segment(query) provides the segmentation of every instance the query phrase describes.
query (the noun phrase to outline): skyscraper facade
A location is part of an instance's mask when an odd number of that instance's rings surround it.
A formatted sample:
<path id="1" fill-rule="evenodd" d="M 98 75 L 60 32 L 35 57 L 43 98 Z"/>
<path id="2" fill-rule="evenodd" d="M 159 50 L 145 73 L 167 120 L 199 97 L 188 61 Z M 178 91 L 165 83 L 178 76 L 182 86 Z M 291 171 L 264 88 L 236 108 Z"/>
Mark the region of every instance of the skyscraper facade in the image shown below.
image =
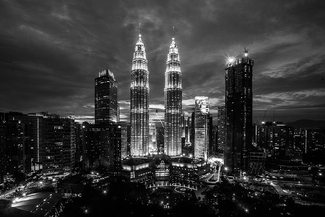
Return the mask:
<path id="1" fill-rule="evenodd" d="M 252 59 L 248 58 L 248 54 L 245 50 L 245 57 L 237 59 L 230 59 L 227 64 L 225 75 L 225 94 L 226 116 L 226 137 L 225 160 L 225 165 L 229 170 L 230 174 L 238 175 L 249 170 L 248 154 L 252 141 L 252 88 L 252 73 L 254 62 Z"/>
<path id="2" fill-rule="evenodd" d="M 141 38 L 141 34 L 139 34 L 139 38 L 136 44 L 135 49 L 133 56 L 131 75 L 130 100 L 130 111 L 131 133 L 131 146 L 130 151 L 132 156 L 145 156 L 149 154 L 149 140 L 148 136 L 149 132 L 149 76 L 148 65 L 146 57 L 145 47 L 143 42 Z"/>
<path id="3" fill-rule="evenodd" d="M 117 88 L 117 83 L 114 77 L 114 74 L 108 69 L 105 70 L 99 73 L 99 77 L 95 79 L 95 124 L 108 124 L 113 122 L 117 122 L 118 116 L 118 111 Z"/>
<path id="4" fill-rule="evenodd" d="M 209 136 L 208 132 L 209 125 L 208 127 L 209 121 L 209 108 L 210 106 L 208 97 L 197 96 L 196 98 L 195 96 L 195 115 L 194 122 L 195 120 L 194 127 L 195 131 L 194 146 L 194 158 L 202 158 L 206 160 L 208 157 L 208 152 Z"/>
<path id="5" fill-rule="evenodd" d="M 72 169 L 75 163 L 75 153 L 76 149 L 75 132 L 75 123 L 73 119 L 67 118 L 63 118 L 57 115 L 50 115 L 44 116 L 41 120 L 41 130 L 42 128 L 41 136 L 42 142 L 40 148 L 40 159 L 43 168 L 42 173 L 48 173 L 57 172 L 62 170 L 69 171 Z"/>
<path id="6" fill-rule="evenodd" d="M 181 137 L 181 127 L 182 105 L 182 75 L 180 65 L 180 60 L 177 46 L 175 42 L 175 38 L 172 38 L 172 42 L 167 57 L 165 77 L 165 86 L 164 90 L 165 106 L 165 122 L 164 145 L 164 149 L 166 154 L 170 156 L 182 155 Z"/>
<path id="7" fill-rule="evenodd" d="M 217 137 L 217 150 L 220 155 L 223 156 L 225 147 L 226 139 L 226 126 L 225 119 L 226 121 L 225 114 L 225 106 L 221 106 L 219 107 L 218 108 L 217 121 L 218 127 L 217 132 L 218 130 Z"/>

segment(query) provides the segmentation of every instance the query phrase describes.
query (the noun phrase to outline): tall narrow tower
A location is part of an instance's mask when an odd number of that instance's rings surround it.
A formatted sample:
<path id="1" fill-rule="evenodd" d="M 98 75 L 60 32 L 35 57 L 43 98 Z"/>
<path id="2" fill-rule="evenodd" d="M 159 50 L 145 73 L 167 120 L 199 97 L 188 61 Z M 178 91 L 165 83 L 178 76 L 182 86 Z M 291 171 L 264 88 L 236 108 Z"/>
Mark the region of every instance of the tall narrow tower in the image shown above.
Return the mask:
<path id="1" fill-rule="evenodd" d="M 149 142 L 148 138 L 149 130 L 149 74 L 144 44 L 141 38 L 141 34 L 139 32 L 139 38 L 136 44 L 135 49 L 133 56 L 131 75 L 130 100 L 130 111 L 131 133 L 131 146 L 130 150 L 132 156 L 144 156 L 148 155 L 149 151 Z"/>
<path id="2" fill-rule="evenodd" d="M 249 168 L 248 161 L 248 153 L 252 144 L 252 73 L 254 61 L 248 57 L 248 52 L 245 48 L 245 55 L 243 58 L 235 59 L 233 58 L 228 60 L 225 77 L 225 84 L 226 88 L 225 93 L 226 117 L 226 146 L 224 151 L 225 157 L 225 166 L 229 169 L 228 172 L 238 176 L 243 172 L 247 172 Z"/>
<path id="3" fill-rule="evenodd" d="M 174 156 L 181 155 L 181 149 L 182 151 L 181 142 L 181 127 L 182 105 L 182 75 L 180 65 L 180 60 L 177 46 L 175 42 L 175 38 L 173 37 L 167 57 L 165 77 L 165 86 L 164 90 L 165 106 L 165 116 L 164 149 L 166 154 L 170 156 Z"/>

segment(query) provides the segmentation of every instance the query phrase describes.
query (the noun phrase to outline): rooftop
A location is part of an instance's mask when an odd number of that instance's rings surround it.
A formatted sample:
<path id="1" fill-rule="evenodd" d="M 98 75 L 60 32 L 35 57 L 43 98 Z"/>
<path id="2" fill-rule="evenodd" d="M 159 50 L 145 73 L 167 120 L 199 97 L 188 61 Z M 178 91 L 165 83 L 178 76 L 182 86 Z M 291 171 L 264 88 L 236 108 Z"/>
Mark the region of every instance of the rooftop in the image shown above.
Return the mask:
<path id="1" fill-rule="evenodd" d="M 122 162 L 123 165 L 133 166 L 142 164 L 151 162 L 152 160 L 152 159 L 145 157 L 129 157 L 124 160 Z"/>

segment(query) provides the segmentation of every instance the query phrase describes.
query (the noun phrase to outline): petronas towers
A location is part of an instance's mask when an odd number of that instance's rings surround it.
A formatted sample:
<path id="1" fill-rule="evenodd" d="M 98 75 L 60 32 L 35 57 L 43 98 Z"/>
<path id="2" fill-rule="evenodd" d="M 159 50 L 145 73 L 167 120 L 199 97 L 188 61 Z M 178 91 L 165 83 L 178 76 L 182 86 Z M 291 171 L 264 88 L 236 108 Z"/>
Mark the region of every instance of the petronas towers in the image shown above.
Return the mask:
<path id="1" fill-rule="evenodd" d="M 131 156 L 136 157 L 149 156 L 149 140 L 148 136 L 149 132 L 149 78 L 148 63 L 146 56 L 145 47 L 140 34 L 136 44 L 133 56 L 131 75 L 130 98 L 130 111 L 131 133 L 131 143 L 130 150 Z M 165 86 L 164 90 L 165 108 L 164 135 L 164 153 L 170 156 L 177 156 L 181 155 L 181 127 L 182 105 L 182 75 L 180 65 L 180 60 L 177 45 L 173 36 L 167 57 L 165 76 Z"/>
<path id="2" fill-rule="evenodd" d="M 175 38 L 172 38 L 172 42 L 170 46 L 166 64 L 167 64 L 165 74 L 165 86 L 164 90 L 165 108 L 165 122 L 164 139 L 164 143 L 165 153 L 170 156 L 181 155 L 182 150 L 181 147 L 181 127 L 182 105 L 182 75 L 180 65 L 180 60 L 177 46 L 175 42 Z"/>
<path id="3" fill-rule="evenodd" d="M 130 100 L 130 110 L 131 132 L 131 147 L 130 151 L 132 156 L 145 156 L 149 154 L 149 142 L 148 138 L 149 130 L 149 78 L 148 63 L 146 57 L 145 47 L 143 42 L 141 38 L 141 34 L 139 34 L 139 38 L 136 44 L 135 49 L 133 56 L 131 75 Z"/>

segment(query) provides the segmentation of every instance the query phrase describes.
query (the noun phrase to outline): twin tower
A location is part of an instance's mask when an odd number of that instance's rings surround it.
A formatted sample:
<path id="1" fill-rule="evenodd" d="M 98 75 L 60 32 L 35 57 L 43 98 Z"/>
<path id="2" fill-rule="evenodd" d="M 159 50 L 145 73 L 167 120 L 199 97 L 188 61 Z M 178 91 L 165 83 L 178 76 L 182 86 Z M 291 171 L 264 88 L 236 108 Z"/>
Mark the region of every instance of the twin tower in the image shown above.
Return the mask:
<path id="1" fill-rule="evenodd" d="M 130 148 L 131 156 L 136 157 L 149 156 L 149 90 L 149 79 L 148 62 L 146 56 L 145 47 L 140 34 L 136 44 L 132 62 L 130 96 L 130 111 L 131 133 L 131 146 Z M 174 156 L 181 155 L 181 126 L 182 104 L 182 76 L 179 55 L 174 36 L 172 40 L 167 57 L 165 76 L 164 101 L 165 109 L 164 134 L 164 153 L 170 156 Z"/>

